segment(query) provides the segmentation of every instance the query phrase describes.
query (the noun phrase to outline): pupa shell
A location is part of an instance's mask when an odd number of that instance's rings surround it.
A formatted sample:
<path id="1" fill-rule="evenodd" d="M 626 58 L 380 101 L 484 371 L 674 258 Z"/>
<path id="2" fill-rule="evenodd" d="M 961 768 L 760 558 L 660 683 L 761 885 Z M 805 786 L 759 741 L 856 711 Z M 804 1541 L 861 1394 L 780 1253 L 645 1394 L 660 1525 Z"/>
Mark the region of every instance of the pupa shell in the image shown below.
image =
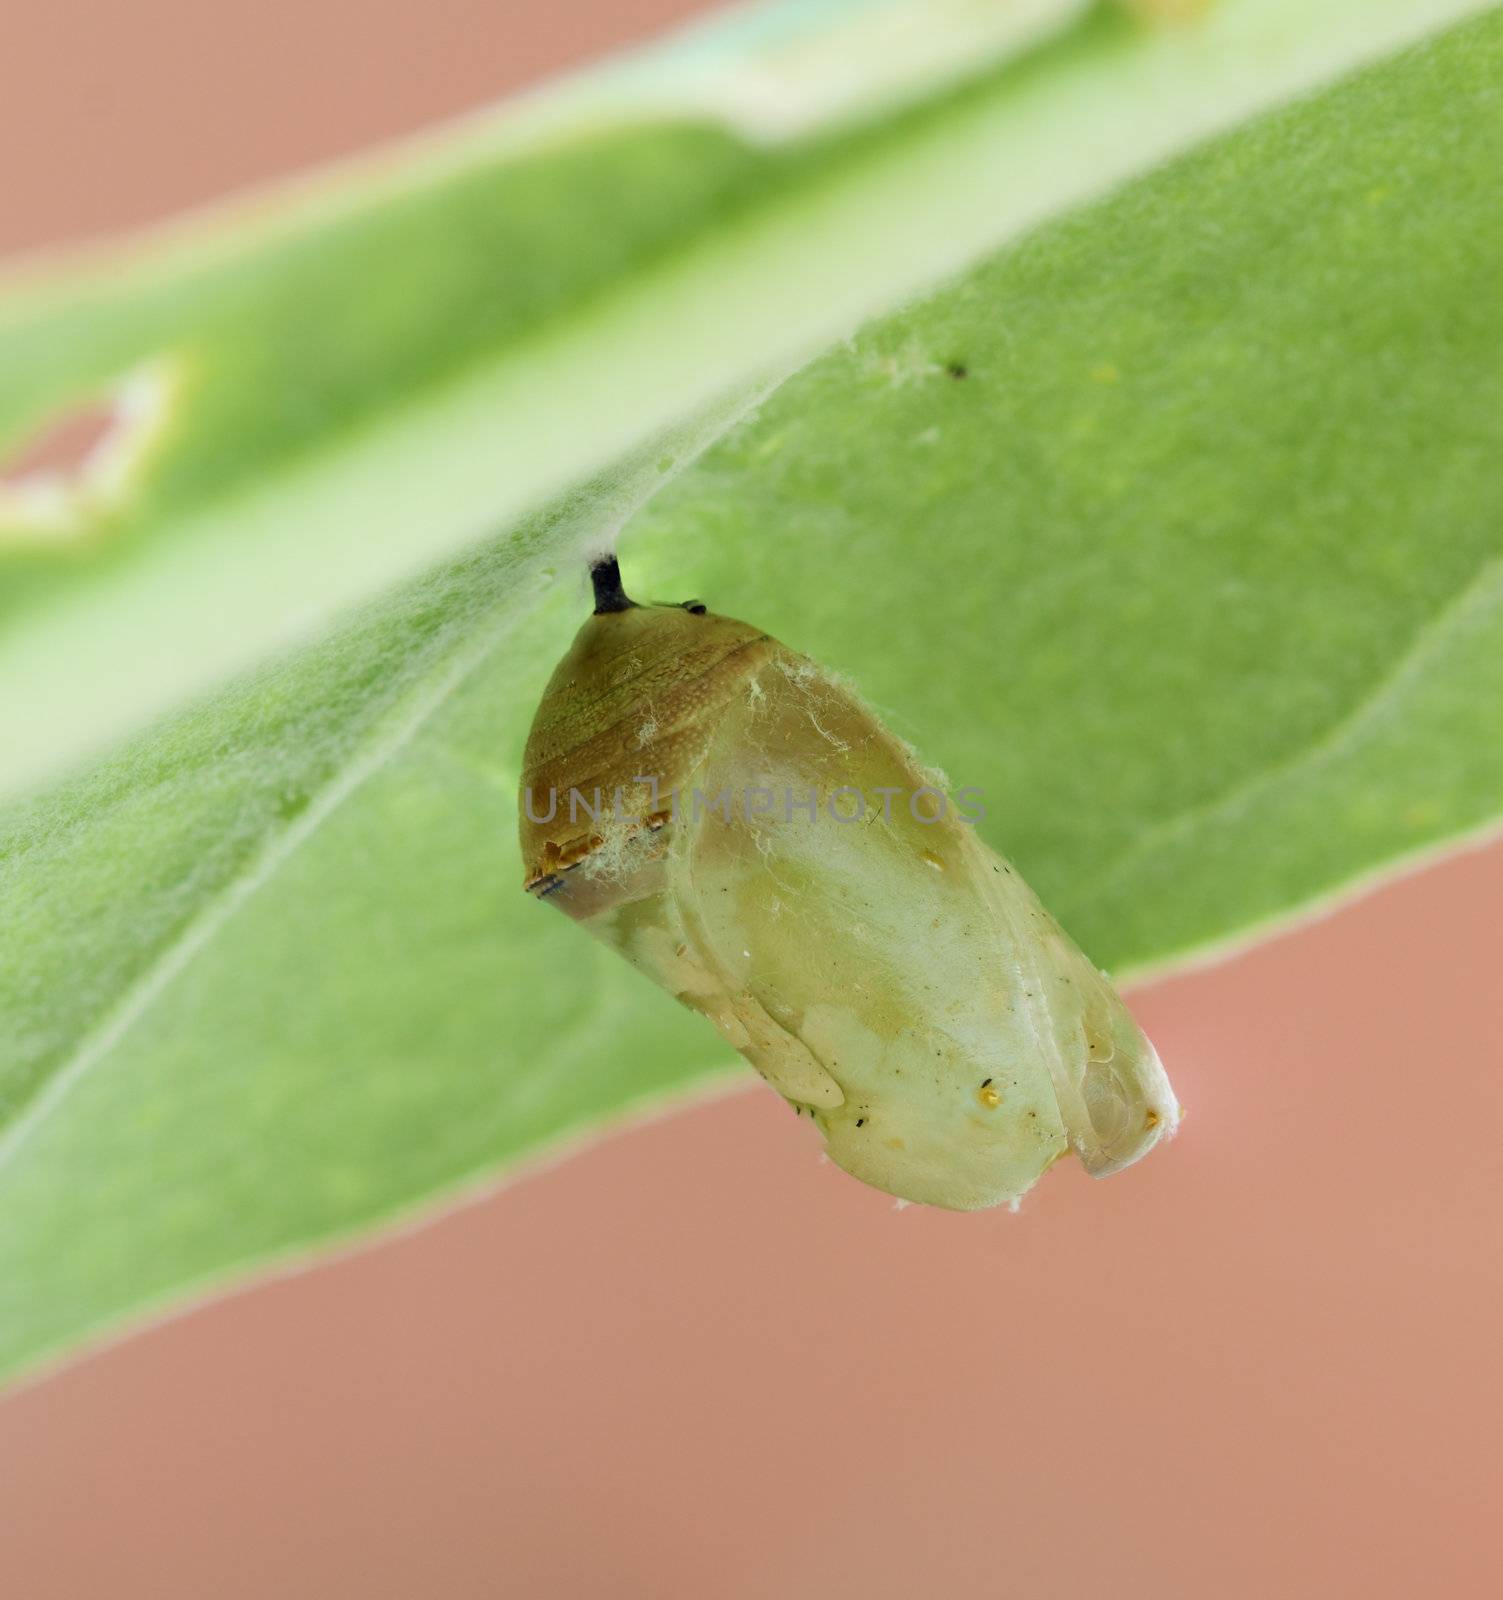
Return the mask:
<path id="1" fill-rule="evenodd" d="M 547 686 L 524 755 L 521 837 L 528 889 L 578 920 L 710 1023 L 823 1134 L 830 1158 L 857 1178 L 903 1199 L 967 1211 L 1016 1200 L 1069 1148 L 1097 1176 L 1119 1170 L 1174 1130 L 1180 1112 L 1156 1054 L 1107 980 L 1076 948 L 1011 866 L 986 846 L 912 754 L 844 684 L 756 628 L 695 606 L 636 606 L 623 597 L 611 562 L 602 607 L 587 620 Z"/>

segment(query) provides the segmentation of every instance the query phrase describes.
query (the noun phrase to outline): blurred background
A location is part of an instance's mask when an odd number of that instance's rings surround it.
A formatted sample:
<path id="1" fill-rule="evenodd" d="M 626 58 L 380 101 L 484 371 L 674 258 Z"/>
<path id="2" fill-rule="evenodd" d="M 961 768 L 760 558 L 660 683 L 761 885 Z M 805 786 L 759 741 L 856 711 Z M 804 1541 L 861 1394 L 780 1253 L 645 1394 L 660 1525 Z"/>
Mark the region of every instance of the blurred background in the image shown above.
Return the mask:
<path id="1" fill-rule="evenodd" d="M 1103 1185 L 1064 1165 L 1013 1215 L 904 1211 L 822 1164 L 774 1097 L 756 1086 L 626 1132 L 406 1236 L 192 1311 L 0 1401 L 0 1590 L 26 1600 L 386 1597 L 1056 1596 L 1108 1590 L 1136 1598 L 1497 1593 L 1503 1238 L 1503 845 L 1459 855 L 1232 961 L 1133 994 L 1190 1114 L 1174 1146 Z M 0 50 L 0 252 L 13 253 L 132 226 L 456 113 L 705 9 L 677 0 L 600 0 L 543 7 L 504 0 L 215 0 L 56 0 L 8 10 Z"/>

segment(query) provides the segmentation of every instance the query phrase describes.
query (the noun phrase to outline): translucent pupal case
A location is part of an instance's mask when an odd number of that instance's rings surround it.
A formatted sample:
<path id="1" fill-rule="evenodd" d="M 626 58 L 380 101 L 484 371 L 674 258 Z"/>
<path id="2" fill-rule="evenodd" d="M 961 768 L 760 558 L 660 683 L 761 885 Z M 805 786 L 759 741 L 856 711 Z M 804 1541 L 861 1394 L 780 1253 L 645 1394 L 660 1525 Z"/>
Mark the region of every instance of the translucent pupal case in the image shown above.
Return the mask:
<path id="1" fill-rule="evenodd" d="M 1094 1176 L 1129 1165 L 1175 1128 L 1180 1112 L 1155 1052 L 1106 978 L 1081 954 L 1009 863 L 993 852 L 915 755 L 839 680 L 750 625 L 689 605 L 636 605 L 624 596 L 614 561 L 595 567 L 597 605 L 550 681 L 529 737 L 524 763 L 521 837 L 528 890 L 569 914 L 707 1020 L 823 1135 L 831 1159 L 860 1180 L 903 1199 L 966 1211 L 1016 1201 L 1053 1162 L 1072 1149 Z"/>

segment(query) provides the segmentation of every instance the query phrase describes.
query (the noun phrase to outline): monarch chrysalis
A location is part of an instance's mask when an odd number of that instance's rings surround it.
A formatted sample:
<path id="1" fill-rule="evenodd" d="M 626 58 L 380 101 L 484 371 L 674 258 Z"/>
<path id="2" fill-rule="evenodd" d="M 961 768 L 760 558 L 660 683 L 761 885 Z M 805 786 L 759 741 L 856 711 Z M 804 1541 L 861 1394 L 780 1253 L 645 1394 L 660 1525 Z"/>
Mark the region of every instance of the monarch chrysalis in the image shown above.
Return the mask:
<path id="1" fill-rule="evenodd" d="M 989 849 L 907 748 L 837 679 L 752 626 L 708 612 L 702 604 L 640 605 L 626 598 L 614 558 L 593 565 L 596 606 L 547 686 L 526 746 L 520 831 L 528 890 L 569 913 L 711 1023 L 824 1136 L 831 1159 L 856 1177 L 901 1198 L 964 1210 L 1015 1200 L 1070 1148 L 1100 1176 L 1134 1161 L 1177 1125 L 1179 1110 L 1156 1054 L 1109 983 L 1066 936 L 1010 865 Z"/>

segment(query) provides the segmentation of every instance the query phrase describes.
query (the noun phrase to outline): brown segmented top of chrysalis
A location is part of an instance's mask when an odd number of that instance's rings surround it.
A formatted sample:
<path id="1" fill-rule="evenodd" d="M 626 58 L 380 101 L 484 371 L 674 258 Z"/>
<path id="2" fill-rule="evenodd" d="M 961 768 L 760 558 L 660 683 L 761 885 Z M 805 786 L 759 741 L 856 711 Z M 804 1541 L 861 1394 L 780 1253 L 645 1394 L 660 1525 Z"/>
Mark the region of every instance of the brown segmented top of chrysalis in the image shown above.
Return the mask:
<path id="1" fill-rule="evenodd" d="M 650 826 L 660 821 L 639 778 L 655 779 L 662 812 L 670 792 L 693 772 L 714 732 L 718 711 L 778 646 L 766 634 L 742 622 L 680 605 L 638 605 L 622 599 L 620 604 L 599 607 L 584 623 L 547 685 L 524 751 L 522 786 L 537 802 L 523 807 L 520 826 L 527 887 L 534 890 L 560 872 L 575 867 L 606 845 L 608 829 L 592 820 L 584 804 L 569 806 L 570 790 L 591 801 L 597 792 L 607 812 L 619 793 L 622 812 Z M 535 816 L 551 809 L 552 816 L 541 822 Z"/>

